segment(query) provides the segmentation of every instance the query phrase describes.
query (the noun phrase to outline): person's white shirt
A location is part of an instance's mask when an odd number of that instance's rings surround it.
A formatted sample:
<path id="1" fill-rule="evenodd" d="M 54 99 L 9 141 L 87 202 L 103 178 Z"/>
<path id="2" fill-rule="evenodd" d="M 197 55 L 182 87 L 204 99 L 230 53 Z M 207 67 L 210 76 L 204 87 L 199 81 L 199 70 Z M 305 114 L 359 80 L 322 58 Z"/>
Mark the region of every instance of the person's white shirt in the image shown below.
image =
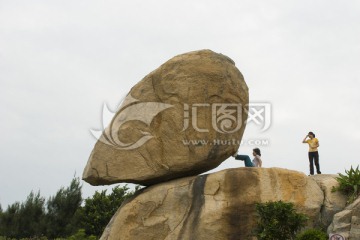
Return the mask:
<path id="1" fill-rule="evenodd" d="M 253 165 L 256 167 L 262 167 L 262 161 L 260 156 L 259 155 L 255 155 L 253 160 L 252 161 Z"/>

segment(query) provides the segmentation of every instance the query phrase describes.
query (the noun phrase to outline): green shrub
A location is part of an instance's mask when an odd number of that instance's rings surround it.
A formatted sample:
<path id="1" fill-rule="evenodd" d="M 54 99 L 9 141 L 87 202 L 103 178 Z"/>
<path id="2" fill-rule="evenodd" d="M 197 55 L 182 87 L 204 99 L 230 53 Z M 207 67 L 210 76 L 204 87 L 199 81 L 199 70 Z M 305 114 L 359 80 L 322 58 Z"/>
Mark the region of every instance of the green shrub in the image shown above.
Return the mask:
<path id="1" fill-rule="evenodd" d="M 2 236 L 0 236 L 0 240 L 10 240 L 12 239 Z"/>
<path id="2" fill-rule="evenodd" d="M 328 238 L 327 234 L 320 230 L 316 229 L 309 229 L 299 234 L 296 238 L 296 240 L 327 240 Z"/>
<path id="3" fill-rule="evenodd" d="M 91 236 L 87 236 L 84 229 L 79 229 L 76 234 L 73 235 L 66 239 L 69 240 L 96 240 L 96 237 L 92 235 Z"/>
<path id="4" fill-rule="evenodd" d="M 36 237 L 28 238 L 22 238 L 19 240 L 48 240 L 48 238 L 44 236 L 40 237 Z M 9 240 L 8 238 L 7 240 Z"/>
<path id="5" fill-rule="evenodd" d="M 255 232 L 259 240 L 285 240 L 283 239 L 291 240 L 295 239 L 295 237 L 298 231 L 305 226 L 305 224 L 308 219 L 306 215 L 296 212 L 293 204 L 280 201 L 275 202 L 260 203 L 256 204 L 256 211 L 260 218 L 257 225 Z"/>
<path id="6" fill-rule="evenodd" d="M 343 174 L 339 173 L 339 177 L 336 178 L 339 184 L 339 186 L 332 189 L 333 192 L 338 190 L 344 193 L 348 198 L 348 203 L 351 203 L 359 196 L 360 192 L 360 173 L 359 166 L 355 169 L 351 166 L 350 170 L 345 170 L 345 174 Z"/>
<path id="7" fill-rule="evenodd" d="M 44 235 L 43 237 L 39 237 L 25 238 L 20 238 L 20 240 L 48 240 Z M 0 236 L 0 240 L 19 240 L 19 238 L 10 238 L 2 236 Z"/>
<path id="8" fill-rule="evenodd" d="M 81 228 L 85 229 L 85 233 L 88 235 L 92 235 L 100 237 L 109 222 L 122 203 L 124 201 L 132 196 L 133 196 L 134 192 L 130 190 L 127 185 L 121 187 L 120 185 L 113 188 L 111 193 L 108 195 L 106 189 L 100 192 L 96 191 L 92 197 L 85 199 L 85 203 L 80 212 L 82 225 Z M 139 190 L 141 186 L 136 186 L 135 191 Z"/>

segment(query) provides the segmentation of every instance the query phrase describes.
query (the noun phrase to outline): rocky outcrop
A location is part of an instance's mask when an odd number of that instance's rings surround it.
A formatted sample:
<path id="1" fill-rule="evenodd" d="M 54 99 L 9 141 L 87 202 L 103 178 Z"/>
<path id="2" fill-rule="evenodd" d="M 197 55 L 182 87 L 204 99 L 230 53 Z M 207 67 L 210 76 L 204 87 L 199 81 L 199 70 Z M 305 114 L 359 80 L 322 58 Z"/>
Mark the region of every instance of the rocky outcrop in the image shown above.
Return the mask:
<path id="1" fill-rule="evenodd" d="M 121 205 L 101 236 L 101 240 L 176 239 L 216 240 L 225 239 L 252 239 L 256 221 L 255 204 L 276 201 L 292 202 L 298 211 L 306 214 L 309 218 L 308 227 L 326 227 L 331 223 L 328 229 L 329 233 L 341 233 L 351 239 L 360 239 L 360 199 L 344 209 L 347 199 L 340 193 L 331 191 L 333 187 L 337 186 L 336 175 L 318 175 L 309 177 L 299 172 L 277 168 L 246 168 L 230 169 L 207 175 L 194 176 L 216 167 L 223 161 L 235 153 L 239 146 L 247 120 L 248 98 L 248 89 L 243 77 L 231 59 L 223 55 L 207 50 L 203 50 L 180 55 L 171 59 L 152 72 L 132 88 L 118 111 L 95 145 L 83 173 L 83 179 L 94 186 L 122 182 L 131 182 L 149 186 Z"/>
<path id="2" fill-rule="evenodd" d="M 280 200 L 294 203 L 298 211 L 306 214 L 310 217 L 309 226 L 318 224 L 321 209 L 324 199 L 324 195 L 317 183 L 311 178 L 299 172 L 276 168 L 238 168 L 225 170 L 207 175 L 203 175 L 175 180 L 151 186 L 147 188 L 122 205 L 114 216 L 102 235 L 101 240 L 160 239 L 195 239 L 199 240 L 204 239 L 208 240 L 215 239 L 250 239 L 256 223 L 255 204 L 261 202 L 276 201 Z"/>
<path id="3" fill-rule="evenodd" d="M 342 211 L 337 213 L 334 217 L 332 222 L 328 229 L 328 233 L 330 234 L 335 233 L 340 234 L 347 239 L 352 240 L 356 240 L 360 239 L 360 198 L 358 198 L 358 199 L 348 206 Z"/>
<path id="4" fill-rule="evenodd" d="M 216 167 L 223 161 L 236 152 L 243 134 L 247 117 L 248 89 L 243 77 L 231 59 L 223 55 L 207 50 L 201 50 L 180 55 L 171 59 L 152 72 L 132 88 L 110 124 L 105 130 L 93 149 L 83 174 L 83 179 L 93 185 L 99 185 L 123 182 L 139 183 L 143 185 L 149 185 L 177 178 L 200 174 Z"/>
<path id="5" fill-rule="evenodd" d="M 338 175 L 330 174 L 323 174 L 319 175 L 314 175 L 310 177 L 317 182 L 324 194 L 324 201 L 321 213 L 321 228 L 325 227 L 325 228 L 329 226 L 335 214 L 341 211 L 345 208 L 347 199 L 345 195 L 338 191 L 332 192 L 333 187 L 337 187 L 339 185 L 336 179 Z"/>

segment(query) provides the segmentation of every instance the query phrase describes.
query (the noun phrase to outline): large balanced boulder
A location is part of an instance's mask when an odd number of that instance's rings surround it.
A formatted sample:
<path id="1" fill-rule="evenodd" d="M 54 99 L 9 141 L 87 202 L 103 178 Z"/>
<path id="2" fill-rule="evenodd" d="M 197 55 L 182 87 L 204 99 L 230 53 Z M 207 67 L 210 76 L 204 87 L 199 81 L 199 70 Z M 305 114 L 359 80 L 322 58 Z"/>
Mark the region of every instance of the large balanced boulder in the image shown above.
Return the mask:
<path id="1" fill-rule="evenodd" d="M 198 240 L 227 239 L 241 240 L 251 239 L 252 232 L 255 228 L 257 219 L 254 205 L 258 202 L 279 201 L 292 202 L 298 211 L 307 214 L 310 219 L 308 223 L 310 227 L 318 225 L 320 218 L 320 211 L 324 198 L 323 193 L 317 183 L 311 178 L 302 173 L 278 168 L 239 168 L 225 170 L 211 174 L 179 179 L 147 187 L 131 199 L 123 203 L 106 228 L 100 240 L 105 240 L 172 239 L 194 239 Z"/>
<path id="2" fill-rule="evenodd" d="M 111 122 L 95 145 L 83 174 L 83 179 L 93 185 L 99 185 L 126 182 L 138 183 L 148 185 L 181 177 L 190 176 L 205 172 L 216 167 L 235 152 L 238 148 L 244 131 L 247 118 L 248 88 L 241 73 L 235 66 L 234 62 L 228 57 L 209 50 L 202 50 L 179 55 L 171 59 L 149 74 L 131 89 L 119 110 L 115 115 Z"/>

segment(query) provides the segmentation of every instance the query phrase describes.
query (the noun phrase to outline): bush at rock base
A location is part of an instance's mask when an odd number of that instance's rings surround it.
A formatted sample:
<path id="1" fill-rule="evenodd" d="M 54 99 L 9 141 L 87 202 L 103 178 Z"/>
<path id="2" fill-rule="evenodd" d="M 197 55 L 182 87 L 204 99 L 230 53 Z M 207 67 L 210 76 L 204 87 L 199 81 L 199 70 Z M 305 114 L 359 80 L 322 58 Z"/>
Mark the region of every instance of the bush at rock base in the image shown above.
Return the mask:
<path id="1" fill-rule="evenodd" d="M 309 229 L 302 232 L 298 235 L 297 234 L 296 240 L 327 240 L 328 238 L 327 234 L 324 232 L 318 229 Z"/>
<path id="2" fill-rule="evenodd" d="M 297 213 L 294 207 L 294 204 L 280 201 L 275 202 L 257 203 L 256 208 L 257 213 L 260 219 L 259 219 L 255 233 L 259 240 L 282 240 L 286 239 L 290 240 L 294 239 L 299 230 L 304 227 L 306 222 L 308 218 L 305 214 Z"/>

